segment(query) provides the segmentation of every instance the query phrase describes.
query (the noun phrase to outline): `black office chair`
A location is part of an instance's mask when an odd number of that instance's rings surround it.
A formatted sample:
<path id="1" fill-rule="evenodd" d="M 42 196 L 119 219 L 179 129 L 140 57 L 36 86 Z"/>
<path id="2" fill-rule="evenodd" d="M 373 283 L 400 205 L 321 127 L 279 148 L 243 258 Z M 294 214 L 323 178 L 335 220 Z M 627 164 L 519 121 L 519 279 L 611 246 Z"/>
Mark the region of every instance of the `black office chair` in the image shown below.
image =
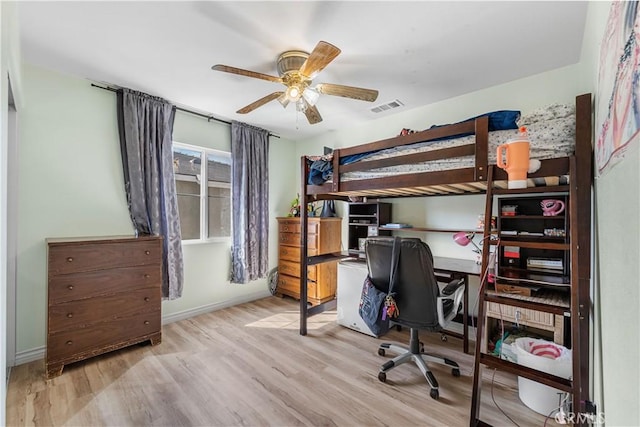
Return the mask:
<path id="1" fill-rule="evenodd" d="M 394 288 L 396 304 L 400 315 L 392 321 L 398 324 L 410 328 L 410 339 L 409 348 L 391 343 L 383 343 L 379 346 L 378 354 L 384 356 L 387 350 L 400 355 L 383 364 L 378 375 L 379 381 L 386 382 L 386 372 L 401 364 L 412 361 L 419 367 L 431 387 L 430 396 L 435 399 L 439 398 L 438 383 L 425 362 L 438 363 L 452 368 L 452 375 L 456 377 L 460 375 L 459 364 L 449 359 L 425 353 L 417 335 L 420 329 L 435 332 L 442 331 L 461 309 L 464 288 L 462 279 L 452 281 L 440 292 L 434 272 L 432 254 L 427 244 L 416 238 L 402 238 L 397 273 L 398 277 Z M 369 237 L 366 242 L 365 248 L 368 270 L 374 286 L 380 290 L 388 292 L 392 256 L 393 238 L 387 237 Z"/>

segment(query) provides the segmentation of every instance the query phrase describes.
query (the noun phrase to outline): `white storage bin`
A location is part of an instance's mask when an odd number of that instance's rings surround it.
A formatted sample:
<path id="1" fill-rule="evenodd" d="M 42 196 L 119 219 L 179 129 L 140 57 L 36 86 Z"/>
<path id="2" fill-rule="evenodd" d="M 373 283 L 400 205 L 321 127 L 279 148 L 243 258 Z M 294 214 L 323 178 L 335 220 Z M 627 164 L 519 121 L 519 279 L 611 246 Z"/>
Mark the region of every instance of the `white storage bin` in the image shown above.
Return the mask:
<path id="1" fill-rule="evenodd" d="M 518 338 L 515 342 L 515 350 L 518 364 L 567 379 L 571 378 L 572 370 L 571 350 L 549 341 L 531 338 Z M 560 395 L 562 391 L 548 386 L 522 377 L 518 377 L 519 397 L 526 406 L 538 413 L 546 416 L 559 407 Z"/>

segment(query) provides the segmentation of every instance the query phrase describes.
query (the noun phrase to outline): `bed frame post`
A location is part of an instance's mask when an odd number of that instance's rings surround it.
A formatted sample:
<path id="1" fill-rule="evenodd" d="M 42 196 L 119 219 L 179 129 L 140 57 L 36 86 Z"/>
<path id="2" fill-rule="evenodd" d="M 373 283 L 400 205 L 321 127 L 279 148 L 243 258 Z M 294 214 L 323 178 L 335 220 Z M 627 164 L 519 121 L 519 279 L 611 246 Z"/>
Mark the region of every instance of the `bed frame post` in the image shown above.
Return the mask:
<path id="1" fill-rule="evenodd" d="M 484 116 L 475 120 L 475 136 L 476 140 L 475 149 L 475 181 L 487 181 L 488 153 L 488 116 Z"/>
<path id="2" fill-rule="evenodd" d="M 301 156 L 301 190 L 299 204 L 300 202 L 300 245 L 301 249 L 300 254 L 300 335 L 307 335 L 307 321 L 308 315 L 307 294 L 308 248 L 308 232 L 307 189 L 307 181 L 309 173 L 309 166 L 305 156 Z"/>
<path id="3" fill-rule="evenodd" d="M 340 172 L 339 168 L 340 164 L 339 165 L 340 157 L 340 149 L 334 149 L 333 154 L 332 165 L 333 169 L 332 184 L 332 192 L 339 192 L 340 184 Z"/>
<path id="4" fill-rule="evenodd" d="M 572 276 L 576 277 L 573 269 L 577 269 L 577 290 L 573 290 L 578 295 L 577 313 L 571 313 L 578 316 L 580 328 L 571 332 L 578 334 L 578 343 L 580 358 L 578 368 L 574 359 L 573 377 L 579 379 L 579 396 L 573 395 L 573 408 L 579 408 L 579 412 L 585 412 L 586 401 L 589 400 L 589 374 L 590 366 L 589 353 L 590 331 L 589 325 L 592 306 L 590 297 L 591 275 L 591 234 L 592 224 L 591 211 L 592 207 L 593 159 L 593 147 L 592 142 L 593 128 L 592 123 L 593 111 L 591 93 L 576 96 L 576 119 L 575 182 L 570 183 L 574 195 L 571 200 L 576 200 L 575 210 L 580 215 L 571 215 L 572 226 L 579 230 L 577 242 L 577 256 L 572 259 L 576 265 L 572 267 Z"/>

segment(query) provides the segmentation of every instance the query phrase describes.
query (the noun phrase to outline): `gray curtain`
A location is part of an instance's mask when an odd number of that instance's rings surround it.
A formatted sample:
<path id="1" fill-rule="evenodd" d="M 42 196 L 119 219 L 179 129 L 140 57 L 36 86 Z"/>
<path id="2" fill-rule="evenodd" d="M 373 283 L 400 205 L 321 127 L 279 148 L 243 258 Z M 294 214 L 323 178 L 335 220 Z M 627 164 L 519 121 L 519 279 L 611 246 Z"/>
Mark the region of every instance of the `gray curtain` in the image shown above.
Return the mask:
<path id="1" fill-rule="evenodd" d="M 249 125 L 233 121 L 231 128 L 233 237 L 231 282 L 236 283 L 246 283 L 266 276 L 268 268 L 268 227 L 269 223 L 268 212 L 268 152 L 269 132 Z"/>
<path id="2" fill-rule="evenodd" d="M 137 235 L 161 235 L 163 239 L 163 298 L 168 299 L 175 299 L 181 296 L 183 284 L 183 265 L 180 226 L 173 168 L 172 136 L 175 108 L 162 99 L 126 89 L 117 91 L 117 113 L 127 201 L 132 222 Z"/>

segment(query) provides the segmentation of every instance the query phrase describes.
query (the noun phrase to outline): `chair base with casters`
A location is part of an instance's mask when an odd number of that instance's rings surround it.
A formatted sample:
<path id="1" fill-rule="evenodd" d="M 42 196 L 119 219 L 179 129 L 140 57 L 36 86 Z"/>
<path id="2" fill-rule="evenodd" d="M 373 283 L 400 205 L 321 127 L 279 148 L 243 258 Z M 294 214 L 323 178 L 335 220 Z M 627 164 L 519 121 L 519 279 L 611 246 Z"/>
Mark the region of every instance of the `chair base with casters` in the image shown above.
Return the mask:
<path id="1" fill-rule="evenodd" d="M 438 363 L 452 368 L 452 374 L 455 378 L 460 376 L 460 371 L 459 366 L 456 362 L 446 358 L 426 353 L 423 352 L 423 346 L 418 337 L 418 329 L 410 329 L 410 337 L 409 348 L 399 345 L 391 343 L 383 343 L 379 345 L 378 353 L 381 357 L 385 355 L 387 350 L 399 355 L 391 360 L 383 364 L 378 374 L 378 379 L 382 382 L 386 382 L 386 372 L 404 363 L 413 362 L 417 365 L 431 387 L 430 396 L 437 400 L 439 397 L 439 385 L 435 377 L 428 367 L 427 362 Z"/>
<path id="2" fill-rule="evenodd" d="M 419 340 L 418 329 L 410 328 L 410 337 L 409 348 L 397 344 L 387 343 L 380 344 L 378 351 L 379 356 L 384 356 L 387 350 L 399 355 L 391 360 L 383 364 L 378 374 L 378 379 L 382 382 L 386 382 L 386 372 L 404 363 L 413 362 L 417 365 L 431 387 L 430 396 L 436 400 L 439 398 L 439 385 L 435 377 L 428 367 L 427 362 L 437 363 L 452 368 L 452 375 L 459 378 L 460 374 L 459 365 L 454 361 L 440 356 L 424 353 L 424 346 Z M 461 306 L 461 301 L 463 289 L 463 280 L 457 279 L 448 284 L 442 291 L 442 296 L 437 298 L 437 309 L 439 324 L 444 325 L 448 324 L 458 312 Z"/>

